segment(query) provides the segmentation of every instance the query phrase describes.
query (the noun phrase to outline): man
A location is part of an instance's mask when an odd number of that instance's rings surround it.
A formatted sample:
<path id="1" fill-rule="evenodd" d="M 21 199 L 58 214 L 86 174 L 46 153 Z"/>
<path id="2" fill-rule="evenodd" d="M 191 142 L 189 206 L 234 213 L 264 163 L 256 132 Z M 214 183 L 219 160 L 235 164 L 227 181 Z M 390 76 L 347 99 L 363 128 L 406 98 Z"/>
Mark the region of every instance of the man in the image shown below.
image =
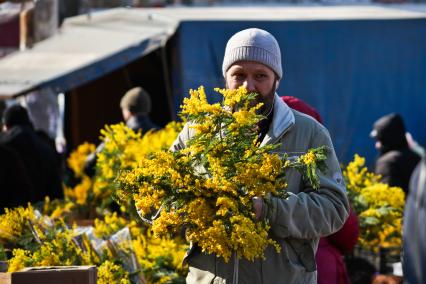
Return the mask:
<path id="1" fill-rule="evenodd" d="M 321 182 L 319 190 L 313 190 L 311 185 L 303 180 L 300 174 L 294 170 L 287 173 L 289 197 L 285 199 L 270 197 L 268 202 L 256 197 L 253 202 L 253 209 L 257 217 L 267 219 L 271 227 L 269 235 L 281 245 L 282 250 L 278 254 L 273 247 L 267 247 L 264 259 L 256 259 L 252 262 L 244 258 L 238 259 L 233 258 L 227 263 L 214 255 L 203 253 L 195 244 L 191 249 L 186 259 L 189 265 L 187 283 L 288 283 L 317 283 L 316 274 L 315 253 L 320 237 L 337 231 L 343 224 L 348 216 L 349 208 L 339 164 L 336 158 L 332 143 L 326 129 L 310 117 L 289 108 L 275 93 L 282 75 L 280 48 L 275 38 L 268 32 L 258 29 L 248 29 L 236 33 L 227 43 L 222 68 L 227 88 L 234 89 L 243 86 L 249 91 L 258 93 L 257 101 L 264 104 L 261 111 L 266 117 L 258 126 L 261 145 L 272 143 L 280 143 L 280 153 L 287 153 L 290 157 L 305 153 L 308 149 L 325 145 L 330 149 L 327 161 L 328 172 L 319 174 Z M 172 147 L 176 149 L 184 148 L 187 140 L 194 134 L 194 130 L 185 126 Z"/>
<path id="2" fill-rule="evenodd" d="M 142 130 L 144 133 L 152 129 L 157 131 L 158 126 L 153 123 L 148 116 L 151 111 L 151 100 L 149 94 L 145 90 L 140 87 L 135 87 L 126 92 L 121 100 L 120 105 L 122 112 L 123 117 L 128 127 L 135 131 Z"/>
<path id="3" fill-rule="evenodd" d="M 3 126 L 4 132 L 1 138 L 0 144 L 12 149 L 16 152 L 23 163 L 25 170 L 28 175 L 33 190 L 32 197 L 22 196 L 22 200 L 34 202 L 43 201 L 47 195 L 52 199 L 62 197 L 63 195 L 60 172 L 60 166 L 53 150 L 50 146 L 37 135 L 26 109 L 19 105 L 13 105 L 5 110 L 3 117 Z"/>
<path id="4" fill-rule="evenodd" d="M 150 130 L 157 130 L 160 128 L 150 120 L 149 115 L 151 111 L 151 100 L 149 95 L 143 88 L 139 87 L 134 87 L 126 92 L 122 98 L 120 102 L 120 107 L 122 112 L 123 118 L 126 122 L 126 126 L 136 132 L 140 130 L 144 133 L 148 132 Z M 88 176 L 92 177 L 95 173 L 95 168 L 97 160 L 97 155 L 104 147 L 104 143 L 100 143 L 96 150 L 96 151 L 88 156 L 85 163 L 85 172 Z"/>
<path id="5" fill-rule="evenodd" d="M 375 169 L 375 173 L 382 176 L 382 181 L 392 186 L 401 187 L 407 195 L 408 193 L 410 176 L 417 164 L 420 160 L 420 156 L 418 155 L 410 149 L 406 137 L 406 130 L 401 116 L 397 114 L 393 113 L 381 118 L 375 122 L 370 136 L 376 140 L 376 148 L 379 152 L 379 157 L 376 162 Z"/>
<path id="6" fill-rule="evenodd" d="M 403 260 L 403 270 L 406 283 L 411 284 L 417 284 L 426 283 L 426 245 L 425 241 L 426 235 L 426 229 L 424 225 L 424 221 L 426 217 L 426 158 L 422 159 L 414 171 L 410 181 L 410 193 L 407 198 L 403 222 L 404 226 L 403 231 L 403 243 L 404 247 Z"/>

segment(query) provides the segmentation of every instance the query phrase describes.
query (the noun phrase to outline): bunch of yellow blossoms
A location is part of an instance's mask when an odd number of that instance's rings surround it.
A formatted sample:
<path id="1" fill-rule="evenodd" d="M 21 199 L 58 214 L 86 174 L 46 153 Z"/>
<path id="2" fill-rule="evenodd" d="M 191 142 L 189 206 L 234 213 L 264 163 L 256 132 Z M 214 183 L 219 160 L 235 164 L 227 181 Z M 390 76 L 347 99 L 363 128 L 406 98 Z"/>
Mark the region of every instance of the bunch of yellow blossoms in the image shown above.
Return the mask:
<path id="1" fill-rule="evenodd" d="M 93 263 L 95 261 L 90 252 L 82 250 L 73 240 L 74 235 L 72 231 L 68 229 L 63 220 L 58 220 L 54 221 L 47 217 L 42 215 L 30 206 L 26 208 L 18 207 L 12 210 L 6 209 L 6 213 L 0 216 L 1 244 L 13 249 L 13 256 L 9 261 L 8 272 L 14 272 L 28 266 L 78 265 L 83 265 Z"/>
<path id="2" fill-rule="evenodd" d="M 105 127 L 101 131 L 104 148 L 98 154 L 97 166 L 99 170 L 98 175 L 107 180 L 114 180 L 117 175 L 121 172 L 135 168 L 140 160 L 150 153 L 167 148 L 171 145 L 181 128 L 180 123 L 172 122 L 162 129 L 157 131 L 149 131 L 143 135 L 140 131 L 136 132 L 126 126 L 122 123 Z"/>
<path id="3" fill-rule="evenodd" d="M 243 88 L 232 90 L 215 89 L 224 96 L 223 103 L 209 104 L 203 87 L 190 91 L 190 98 L 185 99 L 181 114 L 189 121 L 189 128 L 194 134 L 186 143 L 186 148 L 175 151 L 159 151 L 141 160 L 137 168 L 129 172 L 120 174 L 121 189 L 134 197 L 136 206 L 140 214 L 147 220 L 151 218 L 153 222 L 152 230 L 156 236 L 176 234 L 182 226 L 186 229 L 186 236 L 188 240 L 198 244 L 204 251 L 218 255 L 228 261 L 234 251 L 238 256 L 252 260 L 262 256 L 267 245 L 272 245 L 279 249 L 278 244 L 268 236 L 269 225 L 266 220 L 257 221 L 252 209 L 254 197 L 267 198 L 270 194 L 282 197 L 286 196 L 286 187 L 285 172 L 290 168 L 297 168 L 314 186 L 318 186 L 317 167 L 322 168 L 326 157 L 326 148 L 312 149 L 305 155 L 296 160 L 291 161 L 270 152 L 279 145 L 268 145 L 260 147 L 256 125 L 264 117 L 256 113 L 262 104 L 253 105 L 257 94 L 248 92 Z M 159 210 L 159 214 L 152 219 L 153 209 Z"/>
<path id="4" fill-rule="evenodd" d="M 95 152 L 95 145 L 88 143 L 84 143 L 79 146 L 72 152 L 67 160 L 68 166 L 73 172 L 76 178 L 80 179 L 79 183 L 72 187 L 65 186 L 64 190 L 65 202 L 45 200 L 45 212 L 49 212 L 49 215 L 54 218 L 64 216 L 83 219 L 92 219 L 96 217 L 107 213 L 108 207 L 112 202 L 113 193 L 120 196 L 120 190 L 115 190 L 115 177 L 122 171 L 128 171 L 134 168 L 138 165 L 138 161 L 150 153 L 162 149 L 167 149 L 176 137 L 181 128 L 181 123 L 171 122 L 163 129 L 156 131 L 150 131 L 146 133 L 136 132 L 126 126 L 122 123 L 114 125 L 106 126 L 101 131 L 104 148 L 96 155 L 98 156 L 95 175 L 92 178 L 85 174 L 84 169 L 87 157 Z"/>
<path id="5" fill-rule="evenodd" d="M 26 235 L 31 235 L 32 233 L 30 230 L 30 222 L 35 220 L 34 210 L 30 204 L 28 207 L 29 208 L 19 207 L 12 209 L 5 208 L 5 213 L 0 216 L 0 242 L 8 244 L 8 243 L 12 244 L 25 245 L 24 243 L 19 243 L 21 242 L 20 237 Z"/>
<path id="6" fill-rule="evenodd" d="M 358 216 L 360 225 L 360 236 L 359 241 L 362 247 L 372 251 L 377 252 L 380 247 L 386 248 L 393 247 L 401 247 L 402 221 L 405 199 L 404 191 L 398 187 L 392 187 L 379 181 L 381 177 L 369 172 L 365 165 L 365 159 L 355 154 L 354 160 L 350 163 L 343 172 L 347 186 L 349 199 Z"/>
<path id="7" fill-rule="evenodd" d="M 105 127 L 101 132 L 104 148 L 98 154 L 96 179 L 104 183 L 108 190 L 113 192 L 114 197 L 124 205 L 129 205 L 125 192 L 115 187 L 115 180 L 121 173 L 130 171 L 138 166 L 140 160 L 144 159 L 148 155 L 153 152 L 161 150 L 168 149 L 178 134 L 182 127 L 181 123 L 171 122 L 162 129 L 155 131 L 148 131 L 147 133 L 135 132 L 122 123 Z"/>
<path id="8" fill-rule="evenodd" d="M 138 226 L 135 221 L 129 221 L 113 213 L 114 214 L 105 216 L 104 220 L 96 219 L 94 229 L 94 236 L 107 240 L 113 235 L 123 228 L 128 227 L 131 235 L 131 245 L 132 249 L 142 270 L 144 277 L 148 283 L 178 283 L 183 282 L 184 276 L 186 272 L 182 265 L 182 259 L 188 247 L 186 243 L 179 238 L 169 239 L 171 238 L 154 238 L 150 230 L 144 226 Z M 109 260 L 115 259 L 111 252 L 112 251 L 106 251 Z M 108 284 L 113 282 L 104 282 Z"/>
<path id="9" fill-rule="evenodd" d="M 69 216 L 73 218 L 88 219 L 93 219 L 96 215 L 97 207 L 104 208 L 111 203 L 111 198 L 109 198 L 113 190 L 106 190 L 104 182 L 96 177 L 92 178 L 85 174 L 84 170 L 87 157 L 95 152 L 95 144 L 83 143 L 77 147 L 77 149 L 72 152 L 67 160 L 68 166 L 73 172 L 76 178 L 80 179 L 80 182 L 73 187 L 64 186 L 64 202 L 58 204 L 54 200 L 52 205 L 57 207 L 53 210 L 46 210 L 44 212 L 53 211 L 49 213 L 51 217 L 60 217 Z M 50 200 L 46 200 L 45 205 L 49 205 Z"/>
<path id="10" fill-rule="evenodd" d="M 18 271 L 29 266 L 56 266 L 79 265 L 87 265 L 93 263 L 89 254 L 85 252 L 77 245 L 73 241 L 71 231 L 66 231 L 62 232 L 56 231 L 54 235 L 53 234 L 44 240 L 42 244 L 33 252 L 29 250 L 19 249 L 13 249 L 13 258 L 9 260 L 9 266 L 8 271 L 11 272 Z"/>
<path id="11" fill-rule="evenodd" d="M 5 208 L 5 213 L 0 216 L 0 244 L 10 248 L 21 247 L 25 249 L 35 249 L 46 237 L 45 233 L 52 225 L 49 219 L 42 215 L 29 204 L 26 208 L 22 207 L 18 207 L 11 209 Z"/>
<path id="12" fill-rule="evenodd" d="M 133 240 L 133 245 L 138 261 L 142 268 L 145 277 L 148 283 L 184 283 L 184 279 L 187 273 L 186 267 L 182 267 L 182 260 L 188 248 L 188 246 L 185 241 L 180 238 L 158 238 L 153 236 L 150 230 L 146 230 L 143 234 L 141 233 L 137 238 Z"/>
<path id="13" fill-rule="evenodd" d="M 112 283 L 123 284 L 129 284 L 131 283 L 129 279 L 129 273 L 122 268 L 123 267 L 108 260 L 107 260 L 99 266 L 97 273 L 97 283 L 100 284 L 108 284 Z"/>
<path id="14" fill-rule="evenodd" d="M 79 145 L 77 149 L 71 153 L 67 160 L 68 165 L 70 168 L 74 173 L 76 177 L 82 177 L 84 174 L 84 168 L 87 156 L 95 151 L 95 145 L 87 142 L 80 145 Z"/>

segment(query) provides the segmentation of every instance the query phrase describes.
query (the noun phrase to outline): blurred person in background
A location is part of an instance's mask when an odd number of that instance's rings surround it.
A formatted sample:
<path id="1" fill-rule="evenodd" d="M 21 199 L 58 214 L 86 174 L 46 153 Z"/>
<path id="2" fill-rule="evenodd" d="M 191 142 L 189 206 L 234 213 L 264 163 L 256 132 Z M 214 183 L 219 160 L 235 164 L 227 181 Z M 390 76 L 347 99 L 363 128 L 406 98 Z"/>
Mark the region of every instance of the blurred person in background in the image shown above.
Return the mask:
<path id="1" fill-rule="evenodd" d="M 335 233 L 326 237 L 321 237 L 318 246 L 316 257 L 318 284 L 349 284 L 350 282 L 347 270 L 343 256 L 343 254 L 352 252 L 358 240 L 359 233 L 358 220 L 356 215 L 352 209 L 348 218 L 341 229 Z M 317 110 L 300 99 L 290 96 L 284 96 L 280 98 L 291 108 L 308 115 L 315 119 L 322 125 L 323 121 Z"/>
<path id="2" fill-rule="evenodd" d="M 367 284 L 372 283 L 378 274 L 376 267 L 369 261 L 362 257 L 358 257 L 352 256 L 347 259 L 346 265 L 349 277 L 351 284 Z"/>
<path id="3" fill-rule="evenodd" d="M 126 92 L 122 98 L 120 102 L 120 106 L 122 113 L 123 118 L 126 122 L 126 126 L 136 132 L 141 131 L 145 133 L 151 130 L 157 130 L 160 128 L 152 122 L 149 116 L 152 106 L 150 95 L 141 87 L 134 87 Z M 105 143 L 100 143 L 95 152 L 89 155 L 86 160 L 85 168 L 85 172 L 88 176 L 92 176 L 95 174 L 95 170 L 97 158 L 97 154 L 102 151 Z"/>
<path id="4" fill-rule="evenodd" d="M 10 149 L 0 144 L 0 192 L 1 196 L 0 201 L 0 214 L 4 214 L 4 208 L 11 208 L 19 206 L 26 206 L 27 203 L 34 200 L 34 190 L 23 162 L 17 153 L 12 149 Z"/>
<path id="5" fill-rule="evenodd" d="M 403 259 L 402 264 L 405 283 L 410 284 L 422 284 L 426 283 L 426 228 L 425 224 L 426 216 L 426 160 L 425 156 L 417 166 L 414 171 L 410 181 L 410 193 L 407 198 L 404 212 L 403 227 Z"/>
<path id="6" fill-rule="evenodd" d="M 50 147 L 54 154 L 55 158 L 56 167 L 58 170 L 62 181 L 63 178 L 65 165 L 64 163 L 64 159 L 62 155 L 57 151 L 55 140 L 50 137 L 44 130 L 38 129 L 35 131 L 39 138 L 40 138 Z"/>
<path id="7" fill-rule="evenodd" d="M 152 106 L 150 96 L 142 87 L 136 87 L 131 89 L 125 93 L 121 100 L 120 105 L 122 112 L 123 117 L 128 127 L 135 131 L 142 130 L 144 133 L 150 130 L 157 130 L 160 128 L 152 122 L 149 116 Z"/>
<path id="8" fill-rule="evenodd" d="M 3 114 L 3 132 L 0 138 L 0 144 L 10 149 L 14 150 L 21 160 L 27 173 L 33 190 L 33 194 L 31 202 L 43 201 L 46 196 L 49 196 L 51 199 L 63 197 L 62 183 L 56 157 L 54 152 L 49 145 L 38 136 L 29 117 L 27 110 L 23 107 L 19 105 L 12 105 L 5 110 Z"/>
<path id="9" fill-rule="evenodd" d="M 408 194 L 410 177 L 417 164 L 420 160 L 420 156 L 410 149 L 406 137 L 406 131 L 402 117 L 399 114 L 393 113 L 382 117 L 374 123 L 372 132 L 369 135 L 376 140 L 375 148 L 379 151 L 379 156 L 375 164 L 375 173 L 382 176 L 382 181 L 392 186 L 401 187 L 407 195 Z"/>

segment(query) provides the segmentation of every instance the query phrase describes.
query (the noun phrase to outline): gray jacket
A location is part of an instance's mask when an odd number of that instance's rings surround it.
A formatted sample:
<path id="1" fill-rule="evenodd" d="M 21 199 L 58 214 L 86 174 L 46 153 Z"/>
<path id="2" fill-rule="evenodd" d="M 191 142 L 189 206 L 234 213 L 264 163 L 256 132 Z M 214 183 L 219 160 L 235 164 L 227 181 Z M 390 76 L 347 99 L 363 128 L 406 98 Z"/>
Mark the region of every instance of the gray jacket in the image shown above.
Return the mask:
<path id="1" fill-rule="evenodd" d="M 253 262 L 246 259 L 237 259 L 233 258 L 227 263 L 214 255 L 203 253 L 196 245 L 191 248 L 186 258 L 189 265 L 189 272 L 187 278 L 187 283 L 263 283 L 271 284 L 278 283 L 317 283 L 316 272 L 315 254 L 320 236 L 330 235 L 341 228 L 348 216 L 349 206 L 341 172 L 328 131 L 320 124 L 310 117 L 289 108 L 276 94 L 273 119 L 269 130 L 261 144 L 281 143 L 281 147 L 275 151 L 282 153 L 287 153 L 289 157 L 301 155 L 311 148 L 327 145 L 330 151 L 327 161 L 328 171 L 324 174 L 320 173 L 320 188 L 314 191 L 311 185 L 304 181 L 299 173 L 295 170 L 288 171 L 286 176 L 288 184 L 289 197 L 285 199 L 271 197 L 269 201 L 264 203 L 264 217 L 268 219 L 271 225 L 270 237 L 276 240 L 281 246 L 281 252 L 277 253 L 273 247 L 267 247 L 264 260 L 258 258 Z M 195 133 L 186 125 L 171 148 L 178 149 L 185 147 L 185 142 Z"/>

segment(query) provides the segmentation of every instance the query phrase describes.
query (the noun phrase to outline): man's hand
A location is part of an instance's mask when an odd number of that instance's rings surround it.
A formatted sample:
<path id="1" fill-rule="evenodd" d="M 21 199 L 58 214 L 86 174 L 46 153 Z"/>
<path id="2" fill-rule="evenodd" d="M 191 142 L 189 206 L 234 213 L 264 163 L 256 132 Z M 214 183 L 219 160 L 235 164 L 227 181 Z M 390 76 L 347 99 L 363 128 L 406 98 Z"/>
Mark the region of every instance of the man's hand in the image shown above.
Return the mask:
<path id="1" fill-rule="evenodd" d="M 262 218 L 263 204 L 263 199 L 260 197 L 255 197 L 251 200 L 253 200 L 253 210 L 255 214 L 256 219 L 259 220 Z"/>

